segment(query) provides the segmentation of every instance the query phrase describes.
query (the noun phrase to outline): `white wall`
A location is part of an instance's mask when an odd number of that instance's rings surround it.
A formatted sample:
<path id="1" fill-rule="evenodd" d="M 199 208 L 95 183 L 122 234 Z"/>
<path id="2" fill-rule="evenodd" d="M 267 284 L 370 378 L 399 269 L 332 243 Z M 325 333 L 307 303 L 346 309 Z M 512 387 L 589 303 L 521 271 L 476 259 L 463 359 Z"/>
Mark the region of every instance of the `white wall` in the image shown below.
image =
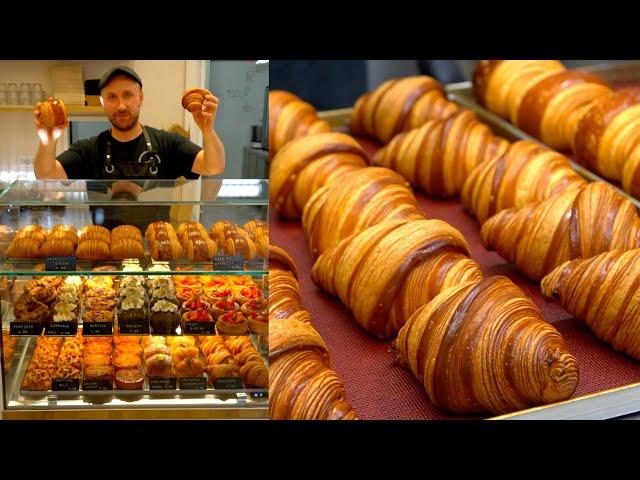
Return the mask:
<path id="1" fill-rule="evenodd" d="M 61 64 L 84 64 L 84 79 L 98 79 L 109 68 L 115 65 L 129 65 L 141 76 L 145 98 L 140 118 L 141 122 L 156 128 L 166 129 L 174 122 L 184 127 L 184 112 L 180 101 L 185 88 L 185 71 L 186 61 L 182 60 L 79 60 L 71 61 L 49 60 L 31 61 L 0 61 L 0 82 L 17 82 L 41 83 L 47 95 L 51 94 L 52 84 L 49 68 Z M 38 144 L 33 122 L 33 114 L 29 112 L 0 112 L 0 180 L 4 180 L 8 172 L 22 169 L 32 172 L 32 167 L 25 163 L 29 157 L 33 156 Z M 58 150 L 62 150 L 60 143 Z"/>

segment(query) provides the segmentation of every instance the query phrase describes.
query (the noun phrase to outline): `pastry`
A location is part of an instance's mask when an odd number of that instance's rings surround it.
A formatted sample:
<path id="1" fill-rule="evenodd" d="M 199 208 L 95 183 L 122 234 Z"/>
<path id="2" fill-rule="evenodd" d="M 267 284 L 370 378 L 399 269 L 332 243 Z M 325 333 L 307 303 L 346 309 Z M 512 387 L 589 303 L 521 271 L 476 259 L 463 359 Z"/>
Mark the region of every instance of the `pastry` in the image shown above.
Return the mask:
<path id="1" fill-rule="evenodd" d="M 182 313 L 181 317 L 183 322 L 212 322 L 213 318 L 211 314 L 206 310 L 190 310 Z"/>
<path id="2" fill-rule="evenodd" d="M 109 233 L 106 233 L 100 230 L 90 230 L 80 234 L 79 241 L 80 243 L 91 240 L 98 240 L 107 244 L 111 244 L 111 237 Z"/>
<path id="3" fill-rule="evenodd" d="M 23 296 L 14 301 L 14 315 L 16 320 L 22 322 L 33 322 L 40 323 L 49 321 L 50 317 L 50 311 L 47 305 L 28 296 Z"/>
<path id="4" fill-rule="evenodd" d="M 133 353 L 119 353 L 114 356 L 113 362 L 113 366 L 117 369 L 137 369 L 141 368 L 141 360 L 139 356 Z"/>
<path id="5" fill-rule="evenodd" d="M 114 289 L 110 287 L 104 286 L 98 286 L 87 290 L 86 295 L 87 299 L 88 298 L 115 299 L 116 293 Z"/>
<path id="6" fill-rule="evenodd" d="M 114 317 L 113 311 L 109 310 L 86 310 L 83 315 L 83 322 L 104 322 L 113 323 Z"/>
<path id="7" fill-rule="evenodd" d="M 136 258 L 140 259 L 144 258 L 144 249 L 142 243 L 135 239 L 127 238 L 120 238 L 120 239 L 112 241 L 111 246 L 111 257 L 115 260 L 122 260 L 126 258 Z"/>
<path id="8" fill-rule="evenodd" d="M 108 275 L 101 275 L 99 276 L 94 276 L 90 278 L 86 281 L 86 287 L 88 290 L 100 288 L 109 288 L 113 287 L 113 278 Z"/>
<path id="9" fill-rule="evenodd" d="M 246 260 L 253 260 L 257 254 L 257 249 L 255 244 L 249 237 L 238 234 L 239 235 L 232 235 L 228 237 L 222 247 L 226 255 L 241 256 Z"/>
<path id="10" fill-rule="evenodd" d="M 149 357 L 145 360 L 145 370 L 147 375 L 151 377 L 170 377 L 172 374 L 172 365 L 171 356 L 164 354 L 156 354 Z"/>
<path id="11" fill-rule="evenodd" d="M 145 348 L 150 345 L 155 344 L 165 344 L 166 346 L 167 341 L 165 337 L 163 336 L 152 335 L 145 337 L 142 341 L 142 346 Z"/>
<path id="12" fill-rule="evenodd" d="M 36 369 L 27 371 L 23 380 L 21 389 L 29 391 L 46 391 L 51 390 L 52 383 L 51 380 L 51 376 L 48 371 L 41 369 Z"/>
<path id="13" fill-rule="evenodd" d="M 356 140 L 348 135 L 337 132 L 330 132 L 299 138 L 288 143 L 273 159 L 270 166 L 269 202 L 272 207 L 281 217 L 292 220 L 299 218 L 306 203 L 313 193 L 324 185 L 331 183 L 347 172 L 360 169 L 368 165 L 368 156 Z"/>
<path id="14" fill-rule="evenodd" d="M 109 243 L 95 239 L 83 241 L 81 240 L 77 247 L 76 256 L 78 260 L 108 260 L 110 257 L 110 250 Z"/>
<path id="15" fill-rule="evenodd" d="M 111 355 L 106 353 L 88 353 L 85 351 L 83 355 L 83 359 L 84 371 L 86 372 L 89 367 L 94 366 L 111 366 Z"/>
<path id="16" fill-rule="evenodd" d="M 190 238 L 185 239 L 182 244 L 184 254 L 190 261 L 197 262 L 201 262 L 210 261 L 219 252 L 215 242 L 206 235 L 202 237 Z"/>
<path id="17" fill-rule="evenodd" d="M 150 248 L 151 257 L 155 260 L 175 260 L 180 258 L 182 254 L 182 248 L 177 240 L 164 239 L 153 242 Z"/>
<path id="18" fill-rule="evenodd" d="M 70 321 L 75 321 L 77 318 L 77 305 L 74 303 L 61 302 L 59 301 L 54 304 L 52 308 L 52 318 L 54 322 L 63 321 L 69 322 Z"/>
<path id="19" fill-rule="evenodd" d="M 144 383 L 144 376 L 139 369 L 121 369 L 116 372 L 115 377 L 115 383 L 117 389 L 126 390 L 142 390 Z"/>
<path id="20" fill-rule="evenodd" d="M 567 399 L 574 393 L 578 382 L 578 365 L 559 332 L 544 320 L 537 306 L 514 284 L 506 277 L 495 276 L 481 280 L 458 285 L 444 291 L 414 313 L 400 331 L 396 343 L 401 363 L 407 365 L 424 387 L 431 402 L 442 410 L 458 414 L 490 412 L 501 414 Z"/>
<path id="21" fill-rule="evenodd" d="M 493 135 L 488 126 L 478 121 L 472 110 L 460 110 L 445 119 L 430 121 L 420 127 L 395 136 L 387 146 L 375 153 L 373 164 L 391 169 L 401 174 L 410 184 L 423 190 L 429 195 L 446 198 L 458 195 L 466 178 L 474 167 L 505 152 L 509 145 L 508 141 Z"/>
<path id="22" fill-rule="evenodd" d="M 93 365 L 89 366 L 85 366 L 83 372 L 83 380 L 86 381 L 104 380 L 109 381 L 113 381 L 115 375 L 115 371 L 113 367 L 109 365 Z"/>
<path id="23" fill-rule="evenodd" d="M 268 308 L 268 303 L 269 303 L 267 299 L 261 296 L 255 298 L 251 298 L 244 303 L 242 305 L 240 309 L 245 314 L 252 312 L 259 312 L 263 311 Z"/>
<path id="24" fill-rule="evenodd" d="M 9 245 L 6 251 L 7 258 L 40 258 L 40 242 L 34 239 L 22 239 L 16 240 L 14 239 Z"/>
<path id="25" fill-rule="evenodd" d="M 51 305 L 57 298 L 55 289 L 45 283 L 44 285 L 39 285 L 29 289 L 24 292 L 33 299 L 39 302 L 41 302 L 47 305 Z"/>
<path id="26" fill-rule="evenodd" d="M 239 309 L 239 305 L 237 302 L 231 301 L 227 299 L 218 300 L 211 304 L 209 311 L 213 317 L 217 319 L 222 315 L 226 313 L 231 311 L 235 311 Z M 245 310 L 243 313 L 247 313 Z"/>
<path id="27" fill-rule="evenodd" d="M 118 316 L 118 320 L 123 322 L 139 320 L 146 320 L 148 317 L 148 310 L 145 299 L 140 297 L 125 297 L 120 303 L 117 315 Z"/>
<path id="28" fill-rule="evenodd" d="M 205 96 L 213 94 L 206 89 L 196 88 L 192 88 L 185 91 L 182 97 L 181 101 L 183 108 L 191 112 L 199 111 L 203 110 L 203 103 L 205 100 Z"/>
<path id="29" fill-rule="evenodd" d="M 268 99 L 269 117 L 268 131 L 269 155 L 270 160 L 286 144 L 290 141 L 301 136 L 318 134 L 331 131 L 331 126 L 327 121 L 317 118 L 317 113 L 314 107 L 290 92 L 279 90 L 270 90 Z"/>
<path id="30" fill-rule="evenodd" d="M 203 360 L 199 358 L 185 358 L 178 361 L 174 361 L 173 367 L 175 374 L 175 376 L 179 378 L 184 377 L 198 377 L 203 375 L 205 367 Z"/>
<path id="31" fill-rule="evenodd" d="M 47 236 L 47 240 L 44 242 L 59 240 L 65 240 L 71 242 L 73 246 L 75 252 L 75 247 L 77 246 L 78 240 L 77 234 L 71 231 L 57 230 L 52 230 L 52 232 Z"/>
<path id="32" fill-rule="evenodd" d="M 87 298 L 86 305 L 87 310 L 112 310 L 115 308 L 116 304 L 115 300 L 106 298 L 96 297 Z"/>
<path id="33" fill-rule="evenodd" d="M 249 330 L 253 333 L 262 335 L 267 334 L 269 329 L 268 316 L 263 312 L 250 312 L 245 314 L 246 319 L 247 318 Z"/>
<path id="34" fill-rule="evenodd" d="M 180 323 L 180 316 L 178 312 L 178 306 L 174 303 L 160 298 L 151 308 L 150 323 L 153 334 L 174 334 L 176 329 Z"/>
<path id="35" fill-rule="evenodd" d="M 182 309 L 187 311 L 196 310 L 202 310 L 207 311 L 210 307 L 210 303 L 203 300 L 196 296 L 182 303 Z"/>
<path id="36" fill-rule="evenodd" d="M 216 323 L 216 332 L 221 335 L 240 335 L 248 333 L 248 323 L 244 315 L 238 311 L 232 311 L 224 314 L 219 317 Z"/>
<path id="37" fill-rule="evenodd" d="M 63 101 L 58 99 L 51 98 L 46 101 L 40 103 L 38 108 L 39 112 L 39 117 L 41 124 L 50 129 L 56 127 L 63 126 L 68 123 L 68 116 L 66 107 Z"/>
<path id="38" fill-rule="evenodd" d="M 130 225 L 121 225 L 111 230 L 111 237 L 112 241 L 120 239 L 131 239 L 136 240 L 141 244 L 143 239 L 142 233 L 137 227 Z"/>
<path id="39" fill-rule="evenodd" d="M 252 299 L 257 299 L 262 297 L 262 290 L 254 286 L 250 287 L 244 287 L 239 290 L 235 296 L 234 294 L 234 299 L 238 304 L 242 305 L 248 301 Z"/>

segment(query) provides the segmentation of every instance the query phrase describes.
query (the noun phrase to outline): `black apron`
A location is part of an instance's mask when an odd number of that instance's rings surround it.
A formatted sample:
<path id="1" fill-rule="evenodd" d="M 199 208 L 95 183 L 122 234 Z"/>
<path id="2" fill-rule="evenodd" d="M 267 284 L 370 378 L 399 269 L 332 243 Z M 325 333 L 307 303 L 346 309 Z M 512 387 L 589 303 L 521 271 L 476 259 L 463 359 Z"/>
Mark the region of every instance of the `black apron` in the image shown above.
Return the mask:
<path id="1" fill-rule="evenodd" d="M 145 151 L 137 158 L 127 159 L 117 159 L 116 163 L 112 163 L 111 152 L 111 139 L 107 137 L 106 154 L 106 160 L 98 179 L 113 180 L 124 180 L 157 179 L 160 173 L 159 168 L 163 160 L 153 148 L 146 128 L 141 126 L 147 147 Z M 92 207 L 92 217 L 94 224 L 101 225 L 110 230 L 120 225 L 133 225 L 137 227 L 144 233 L 148 225 L 157 220 L 169 221 L 169 214 L 170 206 L 129 205 L 118 206 L 114 205 Z M 123 192 L 108 196 L 112 199 L 117 200 L 135 201 L 136 199 L 133 195 Z M 138 185 L 142 186 L 142 182 L 137 181 Z"/>

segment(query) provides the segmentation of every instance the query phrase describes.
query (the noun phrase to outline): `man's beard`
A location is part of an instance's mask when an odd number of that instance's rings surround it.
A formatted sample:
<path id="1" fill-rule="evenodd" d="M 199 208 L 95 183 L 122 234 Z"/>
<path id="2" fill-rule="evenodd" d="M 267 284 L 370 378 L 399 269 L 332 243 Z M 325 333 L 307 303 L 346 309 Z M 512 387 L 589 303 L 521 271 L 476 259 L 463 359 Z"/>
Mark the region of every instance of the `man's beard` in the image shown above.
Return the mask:
<path id="1" fill-rule="evenodd" d="M 134 115 L 130 114 L 128 117 L 120 118 L 117 117 L 117 114 L 115 114 L 109 118 L 110 122 L 114 128 L 120 131 L 125 132 L 129 131 L 134 128 L 137 123 L 139 118 L 139 114 Z"/>

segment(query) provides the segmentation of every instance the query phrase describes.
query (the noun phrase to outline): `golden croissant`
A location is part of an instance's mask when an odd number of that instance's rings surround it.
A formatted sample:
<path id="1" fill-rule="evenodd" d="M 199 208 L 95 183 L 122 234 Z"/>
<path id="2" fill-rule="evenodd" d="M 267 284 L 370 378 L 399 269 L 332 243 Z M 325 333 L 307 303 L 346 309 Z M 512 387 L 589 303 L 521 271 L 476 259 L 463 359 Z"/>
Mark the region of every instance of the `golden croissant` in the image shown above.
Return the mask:
<path id="1" fill-rule="evenodd" d="M 586 185 L 586 181 L 577 173 L 572 168 L 565 156 L 529 141 L 520 141 L 512 144 L 503 155 L 475 167 L 469 175 L 463 186 L 461 197 L 463 204 L 478 220 L 481 224 L 499 211 L 513 207 L 520 208 L 532 203 L 546 199 L 564 191 Z"/>
<path id="2" fill-rule="evenodd" d="M 373 91 L 363 94 L 355 103 L 349 126 L 352 134 L 370 136 L 386 144 L 398 133 L 418 127 L 429 120 L 446 118 L 460 109 L 457 105 L 447 100 L 442 85 L 434 79 L 428 76 L 410 76 L 386 81 Z"/>
<path id="3" fill-rule="evenodd" d="M 275 420 L 289 419 L 296 420 L 357 420 L 357 415 L 347 399 L 343 382 L 334 370 L 330 368 L 329 354 L 326 346 L 319 334 L 311 325 L 292 318 L 288 318 L 269 323 L 269 399 L 270 419 Z"/>
<path id="4" fill-rule="evenodd" d="M 560 333 L 543 319 L 537 306 L 514 284 L 506 277 L 494 276 L 483 280 L 464 283 L 446 290 L 415 312 L 400 331 L 396 343 L 401 362 L 407 365 L 422 384 L 430 400 L 440 409 L 458 414 L 490 412 L 500 414 L 567 399 L 574 393 L 578 382 L 578 365 Z"/>
<path id="5" fill-rule="evenodd" d="M 378 167 L 369 167 L 345 174 L 340 181 L 328 185 L 316 191 L 306 204 L 303 212 L 302 225 L 308 240 L 309 249 L 315 259 L 316 257 L 348 236 L 360 232 L 384 220 L 419 219 L 426 218 L 417 205 L 417 201 L 405 179 L 391 170 Z"/>
<path id="6" fill-rule="evenodd" d="M 582 188 L 572 189 L 544 201 L 528 205 L 521 209 L 513 208 L 501 211 L 483 224 L 481 231 L 482 244 L 489 250 L 494 250 L 509 262 L 514 264 L 529 278 L 539 280 L 557 266 L 568 260 L 591 257 L 607 251 L 619 249 L 626 250 L 640 246 L 640 220 L 632 203 L 620 195 L 613 186 L 599 182 L 593 182 Z"/>
<path id="7" fill-rule="evenodd" d="M 544 297 L 557 299 L 567 312 L 586 323 L 596 336 L 614 348 L 640 361 L 640 249 L 625 251 L 610 251 L 588 259 L 573 260 L 560 265 L 545 277 L 540 284 Z"/>
<path id="8" fill-rule="evenodd" d="M 475 166 L 503 153 L 508 147 L 509 143 L 505 140 L 493 135 L 489 127 L 477 120 L 474 113 L 469 110 L 461 110 L 445 119 L 430 121 L 418 128 L 398 135 L 387 146 L 376 153 L 373 164 L 393 169 L 398 172 L 414 186 L 422 188 L 427 194 L 442 197 L 449 197 L 458 195 L 467 176 Z"/>
<path id="9" fill-rule="evenodd" d="M 565 69 L 561 62 L 542 60 L 483 60 L 478 63 L 473 75 L 474 91 L 479 102 L 502 117 L 509 118 L 512 123 L 555 149 L 568 150 L 572 143 L 580 120 L 587 112 L 595 100 L 612 92 L 605 82 L 597 76 L 583 72 Z"/>
<path id="10" fill-rule="evenodd" d="M 482 273 L 476 262 L 468 258 L 469 248 L 462 234 L 450 225 L 439 220 L 394 221 L 383 222 L 345 239 L 322 254 L 313 266 L 311 274 L 313 282 L 332 295 L 337 295 L 351 310 L 357 323 L 377 338 L 386 339 L 394 336 L 414 311 L 426 303 L 443 290 L 456 284 L 482 278 Z"/>
<path id="11" fill-rule="evenodd" d="M 348 135 L 336 132 L 331 132 L 304 137 L 290 142 L 273 158 L 270 168 L 270 186 L 269 191 L 270 205 L 284 218 L 295 219 L 299 218 L 306 202 L 316 190 L 338 178 L 346 172 L 362 168 L 368 165 L 368 157 L 357 141 Z"/>
<path id="12" fill-rule="evenodd" d="M 279 90 L 271 90 L 269 94 L 269 157 L 271 158 L 288 142 L 299 137 L 318 133 L 329 132 L 331 128 L 328 122 L 317 118 L 317 113 L 314 107 L 290 92 Z"/>

